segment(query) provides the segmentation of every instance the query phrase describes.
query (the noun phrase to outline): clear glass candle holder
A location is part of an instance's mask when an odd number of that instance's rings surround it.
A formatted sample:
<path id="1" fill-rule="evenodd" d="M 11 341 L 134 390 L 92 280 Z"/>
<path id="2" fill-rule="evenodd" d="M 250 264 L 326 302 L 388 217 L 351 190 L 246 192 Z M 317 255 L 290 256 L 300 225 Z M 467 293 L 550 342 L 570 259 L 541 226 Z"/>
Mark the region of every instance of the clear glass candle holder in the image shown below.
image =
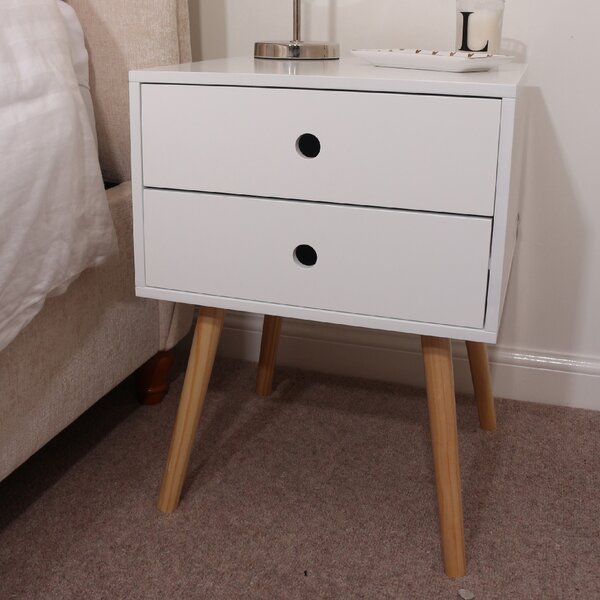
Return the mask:
<path id="1" fill-rule="evenodd" d="M 490 54 L 499 54 L 501 41 L 504 6 L 504 0 L 457 0 L 456 29 L 456 50 L 475 52 L 486 52 Z"/>

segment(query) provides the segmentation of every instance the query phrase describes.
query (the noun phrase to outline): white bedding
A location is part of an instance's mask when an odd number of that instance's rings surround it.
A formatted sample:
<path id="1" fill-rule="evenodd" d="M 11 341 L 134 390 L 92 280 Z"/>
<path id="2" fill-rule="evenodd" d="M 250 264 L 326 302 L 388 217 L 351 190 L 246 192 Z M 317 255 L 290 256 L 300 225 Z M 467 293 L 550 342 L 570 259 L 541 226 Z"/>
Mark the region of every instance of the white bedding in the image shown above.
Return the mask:
<path id="1" fill-rule="evenodd" d="M 72 60 L 69 33 L 63 16 L 55 0 L 0 0 L 0 351 L 9 344 L 23 327 L 40 311 L 47 296 L 61 293 L 86 268 L 100 264 L 116 250 L 116 240 L 100 172 L 94 134 L 79 88 Z"/>

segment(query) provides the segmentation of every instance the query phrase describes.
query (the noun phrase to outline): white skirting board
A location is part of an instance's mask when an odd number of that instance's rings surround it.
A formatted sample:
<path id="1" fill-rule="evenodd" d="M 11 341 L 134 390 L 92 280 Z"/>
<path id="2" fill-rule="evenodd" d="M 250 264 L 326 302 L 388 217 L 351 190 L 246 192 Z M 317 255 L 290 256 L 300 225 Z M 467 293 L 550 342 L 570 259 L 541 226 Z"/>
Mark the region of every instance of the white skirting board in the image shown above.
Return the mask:
<path id="1" fill-rule="evenodd" d="M 277 359 L 279 365 L 343 375 L 395 382 L 424 387 L 423 370 L 419 336 L 408 335 L 288 319 L 284 319 Z M 489 350 L 494 392 L 496 397 L 596 410 L 600 410 L 600 359 L 576 356 L 541 353 L 491 346 Z M 220 355 L 244 360 L 258 361 L 263 316 L 244 313 L 229 312 L 227 316 L 219 350 Z M 472 393 L 465 346 L 463 342 L 453 342 L 456 386 L 458 392 Z"/>

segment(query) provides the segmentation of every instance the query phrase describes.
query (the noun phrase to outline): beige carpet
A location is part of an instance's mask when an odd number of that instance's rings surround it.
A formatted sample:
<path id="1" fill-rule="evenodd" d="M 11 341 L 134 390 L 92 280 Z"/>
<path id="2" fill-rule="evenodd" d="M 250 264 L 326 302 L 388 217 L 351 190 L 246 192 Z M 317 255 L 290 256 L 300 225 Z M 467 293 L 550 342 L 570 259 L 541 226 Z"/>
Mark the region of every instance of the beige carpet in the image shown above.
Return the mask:
<path id="1" fill-rule="evenodd" d="M 492 434 L 479 431 L 472 398 L 458 398 L 458 407 L 469 576 L 453 581 L 443 575 L 439 548 L 436 506 L 425 397 L 422 391 L 393 385 L 280 369 L 275 394 L 268 400 L 253 395 L 255 367 L 247 363 L 221 360 L 217 363 L 180 508 L 172 516 L 159 513 L 154 506 L 182 381 L 180 373 L 165 403 L 155 408 L 138 407 L 129 381 L 123 384 L 0 485 L 0 599 L 24 598 L 263 599 L 455 599 L 460 588 L 471 590 L 477 599 L 600 599 L 600 413 L 498 400 L 498 431 Z"/>

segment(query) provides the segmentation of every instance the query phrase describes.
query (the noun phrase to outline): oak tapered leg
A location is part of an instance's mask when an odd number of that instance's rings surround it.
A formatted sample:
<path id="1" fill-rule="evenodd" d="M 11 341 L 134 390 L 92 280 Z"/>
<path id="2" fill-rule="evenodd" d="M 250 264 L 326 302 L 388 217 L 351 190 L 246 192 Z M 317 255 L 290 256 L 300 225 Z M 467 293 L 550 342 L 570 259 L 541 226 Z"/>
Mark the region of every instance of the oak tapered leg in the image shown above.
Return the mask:
<path id="1" fill-rule="evenodd" d="M 494 431 L 496 428 L 496 418 L 491 380 L 487 347 L 485 343 L 468 341 L 466 343 L 474 392 L 479 418 L 481 428 L 488 431 Z"/>
<path id="2" fill-rule="evenodd" d="M 162 512 L 172 512 L 178 505 L 194 439 L 201 413 L 223 324 L 225 310 L 210 308 L 202 308 L 197 321 L 189 359 L 166 466 L 159 496 L 158 507 Z"/>
<path id="3" fill-rule="evenodd" d="M 455 399 L 451 348 L 450 339 L 422 336 L 421 340 L 425 370 L 430 423 L 438 502 L 442 549 L 445 572 L 449 577 L 460 577 L 466 574 L 462 501 Z"/>
<path id="4" fill-rule="evenodd" d="M 265 315 L 264 319 L 261 343 L 261 348 L 258 369 L 256 389 L 257 394 L 263 396 L 267 396 L 272 393 L 272 389 L 276 358 L 277 349 L 280 335 L 282 321 L 281 317 Z"/>

